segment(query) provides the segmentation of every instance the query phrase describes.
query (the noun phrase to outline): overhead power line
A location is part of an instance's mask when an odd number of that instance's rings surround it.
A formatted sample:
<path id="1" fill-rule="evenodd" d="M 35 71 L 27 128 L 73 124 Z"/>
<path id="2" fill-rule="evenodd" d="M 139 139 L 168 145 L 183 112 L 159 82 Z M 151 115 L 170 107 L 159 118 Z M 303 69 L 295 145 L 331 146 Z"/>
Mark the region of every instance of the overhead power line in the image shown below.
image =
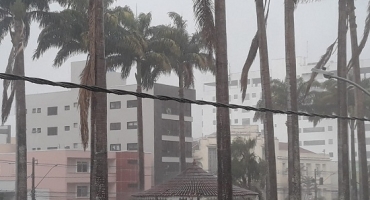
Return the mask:
<path id="1" fill-rule="evenodd" d="M 220 103 L 201 100 L 189 100 L 191 99 L 173 97 L 161 95 L 153 95 L 145 93 L 140 93 L 131 91 L 114 89 L 107 89 L 95 86 L 90 86 L 84 85 L 68 82 L 54 82 L 49 80 L 38 78 L 23 76 L 13 75 L 15 74 L 0 73 L 0 79 L 11 80 L 15 81 L 20 80 L 27 81 L 36 84 L 42 85 L 46 85 L 60 87 L 71 89 L 76 88 L 85 89 L 94 92 L 100 92 L 109 94 L 124 95 L 130 95 L 135 96 L 141 98 L 152 99 L 164 101 L 175 101 L 181 103 L 185 103 L 201 105 L 210 105 L 216 107 L 220 107 L 234 109 L 242 109 L 250 111 L 265 112 L 269 112 L 277 114 L 286 114 L 313 117 L 332 119 L 356 120 L 365 121 L 370 121 L 370 119 L 364 118 L 353 117 L 333 115 L 329 115 L 313 113 L 294 111 L 289 111 L 265 108 L 257 108 L 253 107 L 234 104 L 226 104 Z"/>

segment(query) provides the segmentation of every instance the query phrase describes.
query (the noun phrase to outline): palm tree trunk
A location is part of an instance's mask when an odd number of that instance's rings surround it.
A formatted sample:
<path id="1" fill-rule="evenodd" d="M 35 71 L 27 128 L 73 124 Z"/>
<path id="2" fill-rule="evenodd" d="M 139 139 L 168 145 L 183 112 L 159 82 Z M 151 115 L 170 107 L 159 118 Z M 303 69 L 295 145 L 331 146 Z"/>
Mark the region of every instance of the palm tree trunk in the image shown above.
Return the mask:
<path id="1" fill-rule="evenodd" d="M 338 200 L 346 200 L 350 199 L 349 184 L 349 159 L 348 136 L 348 125 L 347 120 L 338 119 L 338 186 L 339 184 L 338 193 Z M 338 76 L 341 77 L 346 78 L 347 71 L 346 68 L 346 38 L 347 28 L 346 24 L 347 16 L 347 0 L 339 0 L 339 8 L 338 31 L 338 55 L 337 68 Z M 346 83 L 342 81 L 338 81 L 338 112 L 340 116 L 348 116 L 347 107 L 347 98 Z"/>
<path id="2" fill-rule="evenodd" d="M 257 21 L 258 25 L 258 31 L 260 44 L 259 48 L 260 60 L 260 67 L 262 83 L 262 91 L 263 97 L 265 101 L 265 107 L 271 109 L 272 107 L 270 80 L 267 40 L 265 23 L 264 16 L 264 11 L 263 0 L 256 0 Z M 266 199 L 273 200 L 277 200 L 277 189 L 276 168 L 275 147 L 275 143 L 273 121 L 273 115 L 270 111 L 265 113 L 264 122 L 265 149 L 265 156 L 268 163 L 268 170 L 266 190 L 267 195 Z"/>
<path id="3" fill-rule="evenodd" d="M 108 181 L 107 146 L 107 93 L 97 93 L 94 95 L 96 100 L 95 127 L 96 132 L 95 143 L 95 149 L 96 151 L 94 157 L 95 175 L 95 187 L 96 199 L 103 200 L 108 200 Z M 94 0 L 93 4 L 93 9 L 95 21 L 95 38 L 91 38 L 92 42 L 95 42 L 95 54 L 90 58 L 95 60 L 95 78 L 95 82 L 98 87 L 106 88 L 106 76 L 105 53 L 104 31 L 103 4 L 103 0 Z"/>
<path id="4" fill-rule="evenodd" d="M 351 138 L 351 170 L 352 174 L 351 177 L 352 193 L 351 198 L 352 200 L 356 200 L 358 199 L 357 182 L 356 166 L 355 149 L 355 126 L 354 121 L 352 121 L 350 122 Z"/>
<path id="5" fill-rule="evenodd" d="M 218 170 L 218 200 L 232 200 L 232 187 L 231 164 L 231 153 L 230 122 L 229 109 L 218 107 L 217 110 L 217 148 Z M 215 39 L 216 53 L 216 101 L 220 103 L 229 104 L 228 74 L 227 42 L 226 19 L 226 9 L 225 0 L 215 0 L 215 25 L 216 35 Z"/>
<path id="6" fill-rule="evenodd" d="M 369 193 L 368 191 L 369 187 L 368 183 L 368 179 L 361 177 L 368 177 L 367 158 L 365 128 L 364 121 L 359 120 L 357 123 L 358 147 L 359 161 L 360 165 L 359 166 L 360 171 L 359 175 L 360 179 L 360 199 L 369 200 Z M 349 18 L 351 41 L 352 57 L 353 66 L 354 82 L 358 84 L 361 82 L 359 61 L 359 57 L 357 35 L 357 28 L 355 10 L 354 0 L 348 0 L 349 14 Z M 364 99 L 362 91 L 356 88 L 355 91 L 355 96 L 356 116 L 360 118 L 364 118 Z M 356 199 L 357 197 L 357 182 L 353 187 L 356 191 Z"/>
<path id="7" fill-rule="evenodd" d="M 288 90 L 288 96 L 287 109 L 293 111 L 297 111 L 297 91 L 296 68 L 295 41 L 294 16 L 294 4 L 293 0 L 285 0 L 285 40 L 286 62 L 286 73 L 287 81 L 289 85 Z M 300 166 L 299 139 L 299 134 L 298 115 L 288 115 L 287 119 L 288 137 L 288 171 L 289 193 L 289 199 L 293 200 L 297 200 L 301 199 Z"/>
<path id="8" fill-rule="evenodd" d="M 139 190 L 142 191 L 144 190 L 145 186 L 144 156 L 144 151 L 143 144 L 144 146 L 143 133 L 143 117 L 142 98 L 137 98 L 137 122 L 138 126 L 137 133 L 138 141 L 138 145 L 139 175 Z M 137 92 L 140 93 L 142 92 L 142 75 L 141 70 L 142 70 L 140 61 L 137 61 L 137 72 L 136 76 L 137 86 Z"/>
<path id="9" fill-rule="evenodd" d="M 90 132 L 90 177 L 90 199 L 96 199 L 95 184 L 95 173 L 96 175 L 95 166 L 95 151 L 96 153 L 95 146 L 96 142 L 95 144 L 96 132 L 95 128 L 96 121 L 95 123 L 96 118 L 95 113 L 96 115 L 96 99 L 95 94 L 97 93 L 92 93 L 91 100 L 91 104 L 90 127 L 91 125 Z"/>
<path id="10" fill-rule="evenodd" d="M 180 156 L 180 172 L 183 172 L 185 169 L 186 171 L 186 161 L 185 142 L 184 123 L 184 105 L 183 103 L 179 103 L 179 140 L 180 146 L 179 144 Z M 182 66 L 180 66 L 179 81 L 179 96 L 180 98 L 184 98 L 184 82 Z"/>
<path id="11" fill-rule="evenodd" d="M 17 145 L 16 160 L 16 200 L 22 200 L 27 199 L 27 151 L 26 128 L 26 113 L 25 90 L 25 81 L 16 81 L 15 84 L 16 116 L 16 141 Z M 22 20 L 15 20 L 15 41 L 13 45 L 15 45 L 15 52 L 18 52 L 15 59 L 14 72 L 16 75 L 23 76 L 25 75 L 24 64 L 24 60 L 23 39 L 22 32 L 24 31 L 23 22 Z"/>

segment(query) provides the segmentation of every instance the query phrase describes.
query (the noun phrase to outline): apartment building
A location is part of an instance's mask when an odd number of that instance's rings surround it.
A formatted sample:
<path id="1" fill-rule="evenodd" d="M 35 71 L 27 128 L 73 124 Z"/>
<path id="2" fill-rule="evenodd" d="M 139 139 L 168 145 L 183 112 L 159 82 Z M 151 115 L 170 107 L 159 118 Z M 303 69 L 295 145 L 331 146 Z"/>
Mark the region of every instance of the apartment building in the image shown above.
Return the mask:
<path id="1" fill-rule="evenodd" d="M 80 135 L 80 124 L 78 107 L 77 103 L 78 95 L 78 89 L 65 90 L 67 91 L 27 95 L 26 99 L 27 103 L 27 146 L 30 151 L 51 150 L 67 149 L 82 150 Z M 154 165 L 155 183 L 159 183 L 166 179 L 171 177 L 179 172 L 178 124 L 179 120 L 178 111 L 178 103 L 173 101 L 161 101 L 149 99 L 143 99 L 144 148 L 145 152 L 152 153 L 154 158 Z M 136 112 L 137 102 L 135 96 L 125 95 L 116 95 L 108 94 L 108 148 L 110 152 L 121 151 L 137 151 L 137 116 Z M 191 155 L 192 129 L 191 104 L 185 104 L 185 120 L 186 150 L 187 162 L 192 163 Z M 131 91 L 136 91 L 136 85 L 126 85 L 125 80 L 122 80 L 120 73 L 114 72 L 107 72 L 107 88 L 112 89 L 119 89 Z M 178 87 L 160 84 L 155 84 L 153 89 L 144 92 L 154 95 L 178 96 Z M 71 82 L 79 83 L 79 76 L 85 64 L 85 61 L 71 63 Z M 185 89 L 185 98 L 195 99 L 195 90 L 189 89 Z"/>
<path id="2" fill-rule="evenodd" d="M 35 168 L 36 199 L 58 200 L 89 199 L 90 185 L 90 152 L 81 150 L 70 150 L 60 149 L 58 150 L 47 150 L 33 151 L 28 153 L 28 163 L 27 167 L 28 181 L 29 196 L 30 198 L 32 166 L 31 163 L 34 157 L 36 161 Z M 131 152 L 126 151 L 122 152 L 108 152 L 108 191 L 110 200 L 122 199 L 126 199 L 132 194 L 138 191 L 138 157 L 137 152 Z M 0 190 L 0 194 L 10 200 L 14 198 L 15 186 L 15 151 L 16 149 L 14 144 L 9 144 L 5 145 L 0 145 L 0 185 L 4 185 Z M 153 181 L 153 156 L 149 153 L 145 153 L 145 189 L 151 188 Z"/>
<path id="3" fill-rule="evenodd" d="M 336 162 L 332 162 L 329 155 L 321 153 L 316 153 L 300 147 L 300 153 L 302 172 L 302 176 L 305 176 L 310 179 L 315 178 L 314 173 L 316 168 L 316 180 L 318 185 L 317 190 L 319 197 L 324 197 L 327 199 L 331 199 L 337 195 L 338 191 L 338 186 L 335 177 L 337 177 Z M 194 158 L 205 171 L 216 174 L 217 172 L 217 152 L 216 147 L 217 143 L 215 134 L 211 134 L 194 141 L 193 154 Z M 276 162 L 278 195 L 278 199 L 284 200 L 288 195 L 288 147 L 287 143 L 280 142 L 276 137 L 275 142 Z M 233 140 L 238 137 L 241 137 L 247 139 L 256 139 L 256 144 L 254 152 L 257 156 L 264 159 L 264 137 L 258 129 L 258 125 L 253 125 L 245 126 L 237 125 L 235 126 L 231 126 L 231 139 Z M 304 186 L 302 186 L 304 199 L 311 197 L 314 192 L 310 186 L 310 190 L 305 190 Z M 320 185 L 320 177 L 323 181 L 324 184 Z"/>
<path id="4" fill-rule="evenodd" d="M 316 153 L 324 153 L 330 156 L 332 160 L 337 160 L 337 120 L 333 119 L 323 119 L 315 126 L 308 121 L 307 117 L 299 116 L 299 121 L 300 143 L 301 147 Z M 251 70 L 248 75 L 248 87 L 244 103 L 242 100 L 240 81 L 241 73 L 234 73 L 229 75 L 229 103 L 256 107 L 257 103 L 262 98 L 261 77 L 259 70 Z M 263 125 L 261 121 L 253 120 L 255 112 L 238 109 L 230 109 L 230 119 L 231 125 L 258 125 L 263 133 Z M 216 108 L 208 106 L 203 106 L 202 111 L 202 131 L 203 135 L 208 135 L 216 131 Z M 283 142 L 287 142 L 287 138 L 286 115 L 274 114 L 274 132 L 276 137 Z M 285 59 L 276 59 L 270 61 L 270 75 L 272 79 L 276 79 L 285 80 Z M 308 63 L 304 57 L 297 57 L 297 77 L 301 77 L 305 80 L 309 79 L 311 75 L 311 70 L 317 63 Z M 215 82 L 214 77 L 209 77 L 203 80 L 203 100 L 210 101 L 216 101 Z M 361 60 L 361 76 L 364 78 L 368 77 L 370 72 L 370 60 Z M 336 73 L 336 62 L 329 62 L 326 67 L 328 71 Z M 366 132 L 368 149 L 370 149 L 370 124 L 366 124 Z M 321 82 L 326 80 L 320 73 L 316 79 Z M 370 150 L 367 157 L 370 159 Z"/>

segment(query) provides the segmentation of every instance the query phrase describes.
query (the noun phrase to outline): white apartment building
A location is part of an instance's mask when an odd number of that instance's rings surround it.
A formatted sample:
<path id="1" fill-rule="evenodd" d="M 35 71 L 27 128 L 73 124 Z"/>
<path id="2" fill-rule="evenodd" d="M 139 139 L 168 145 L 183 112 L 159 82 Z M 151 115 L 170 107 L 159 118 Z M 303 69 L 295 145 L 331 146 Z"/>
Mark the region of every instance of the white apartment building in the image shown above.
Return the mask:
<path id="1" fill-rule="evenodd" d="M 304 117 L 299 116 L 300 146 L 316 153 L 324 153 L 329 155 L 333 160 L 337 160 L 337 120 L 329 119 L 323 119 L 316 127 Z M 229 74 L 229 95 L 230 103 L 235 104 L 246 105 L 255 107 L 258 101 L 262 96 L 261 82 L 259 69 L 248 73 L 248 86 L 245 101 L 242 101 L 240 82 L 241 73 Z M 238 109 L 232 109 L 230 112 L 231 125 L 258 125 L 263 132 L 263 126 L 261 121 L 254 121 L 253 118 L 255 112 Z M 203 106 L 202 111 L 202 127 L 203 135 L 208 135 L 216 131 L 216 108 L 207 106 Z M 274 114 L 274 132 L 276 137 L 281 141 L 286 142 L 287 140 L 286 115 L 282 115 Z M 285 69 L 285 59 L 276 59 L 270 61 L 270 76 L 274 79 L 284 80 L 286 72 Z M 302 77 L 307 81 L 311 75 L 311 70 L 317 63 L 307 63 L 305 57 L 297 57 L 297 77 Z M 203 100 L 210 101 L 216 101 L 215 82 L 214 77 L 209 77 L 204 81 L 203 88 Z M 366 77 L 370 72 L 370 60 L 361 60 L 361 68 L 362 77 Z M 328 62 L 326 70 L 336 72 L 336 62 Z M 370 124 L 366 124 L 366 131 L 368 150 L 370 147 Z M 316 79 L 321 82 L 326 80 L 323 76 L 319 74 Z M 368 152 L 368 158 L 370 158 L 370 150 Z"/>
<path id="2" fill-rule="evenodd" d="M 80 126 L 79 113 L 77 104 L 78 94 L 78 89 L 65 90 L 67 91 L 27 95 L 26 99 L 27 107 L 27 146 L 30 151 L 62 149 L 82 149 L 80 134 Z M 179 169 L 178 108 L 178 103 L 171 101 L 160 101 L 149 99 L 143 99 L 144 146 L 144 151 L 154 155 L 154 161 L 155 183 L 159 183 L 173 175 L 178 173 Z M 108 94 L 108 151 L 137 151 L 137 119 L 136 108 L 137 102 L 135 96 L 126 95 L 122 96 Z M 191 104 L 185 104 L 185 127 L 187 155 L 187 161 L 191 164 L 192 150 L 191 152 L 192 132 Z M 125 80 L 122 80 L 120 73 L 114 72 L 107 72 L 107 88 L 112 89 L 120 89 L 132 91 L 136 91 L 136 85 L 126 85 Z M 178 96 L 178 87 L 159 84 L 155 84 L 153 89 L 144 92 L 156 95 Z M 71 82 L 80 83 L 79 76 L 85 64 L 85 60 L 80 62 L 75 62 L 71 64 Z M 185 91 L 185 98 L 195 99 L 195 90 L 190 89 Z"/>

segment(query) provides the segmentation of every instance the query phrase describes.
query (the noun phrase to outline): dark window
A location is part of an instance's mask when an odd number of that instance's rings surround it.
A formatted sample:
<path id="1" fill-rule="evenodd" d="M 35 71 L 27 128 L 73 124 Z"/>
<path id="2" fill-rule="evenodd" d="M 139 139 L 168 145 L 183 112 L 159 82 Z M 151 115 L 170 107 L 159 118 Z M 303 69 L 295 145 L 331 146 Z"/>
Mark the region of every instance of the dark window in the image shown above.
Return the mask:
<path id="1" fill-rule="evenodd" d="M 41 128 L 37 128 L 37 133 L 41 133 Z"/>
<path id="2" fill-rule="evenodd" d="M 162 103 L 162 113 L 164 114 L 175 115 L 179 115 L 179 103 L 174 101 L 167 101 Z M 184 104 L 184 115 L 187 116 L 191 116 L 191 104 Z"/>
<path id="3" fill-rule="evenodd" d="M 136 183 L 128 183 L 128 188 L 137 188 L 138 186 L 138 184 Z"/>
<path id="4" fill-rule="evenodd" d="M 88 186 L 77 186 L 77 197 L 87 197 L 88 195 Z"/>
<path id="5" fill-rule="evenodd" d="M 138 160 L 134 159 L 130 159 L 126 161 L 128 162 L 126 163 L 131 164 L 138 164 Z"/>
<path id="6" fill-rule="evenodd" d="M 47 130 L 47 135 L 49 136 L 58 135 L 58 127 L 48 127 Z"/>
<path id="7" fill-rule="evenodd" d="M 65 131 L 70 131 L 70 126 L 66 126 L 64 127 Z"/>
<path id="8" fill-rule="evenodd" d="M 110 151 L 121 151 L 121 144 L 110 144 Z"/>
<path id="9" fill-rule="evenodd" d="M 136 108 L 137 106 L 137 100 L 128 100 L 127 103 L 127 108 Z"/>
<path id="10" fill-rule="evenodd" d="M 110 109 L 121 109 L 121 101 L 116 101 L 114 102 L 110 102 Z"/>
<path id="11" fill-rule="evenodd" d="M 68 104 L 66 107 L 65 105 L 65 110 L 70 110 L 70 106 Z"/>
<path id="12" fill-rule="evenodd" d="M 78 103 L 76 101 L 74 104 L 74 107 L 77 107 L 78 105 Z"/>
<path id="13" fill-rule="evenodd" d="M 37 113 L 41 113 L 41 108 L 37 108 Z"/>
<path id="14" fill-rule="evenodd" d="M 32 113 L 36 113 L 36 108 L 33 108 L 32 111 Z"/>
<path id="15" fill-rule="evenodd" d="M 84 161 L 77 161 L 77 172 L 82 173 L 88 172 L 89 165 L 88 162 Z"/>
<path id="16" fill-rule="evenodd" d="M 217 151 L 216 147 L 208 147 L 208 168 L 210 173 L 215 174 L 217 173 Z"/>
<path id="17" fill-rule="evenodd" d="M 165 157 L 178 157 L 179 155 L 179 142 L 177 141 L 162 141 L 162 156 Z M 190 158 L 192 155 L 192 143 L 187 141 L 185 145 L 186 157 Z"/>
<path id="18" fill-rule="evenodd" d="M 136 143 L 127 143 L 127 150 L 132 150 L 133 151 L 138 150 L 138 144 Z"/>
<path id="19" fill-rule="evenodd" d="M 36 133 L 36 128 L 32 128 L 32 133 Z"/>
<path id="20" fill-rule="evenodd" d="M 321 145 L 325 145 L 325 140 L 313 140 L 309 141 L 305 141 L 303 142 L 304 146 L 310 146 Z"/>
<path id="21" fill-rule="evenodd" d="M 41 150 L 41 148 L 37 148 L 37 150 Z"/>
<path id="22" fill-rule="evenodd" d="M 47 150 L 53 150 L 58 149 L 58 147 L 47 147 Z"/>
<path id="23" fill-rule="evenodd" d="M 303 133 L 319 132 L 325 132 L 325 127 L 314 127 L 310 128 L 303 128 Z"/>
<path id="24" fill-rule="evenodd" d="M 35 149 L 37 148 L 32 148 L 33 151 L 37 150 Z"/>
<path id="25" fill-rule="evenodd" d="M 333 152 L 329 152 L 329 156 L 331 157 L 335 157 L 333 155 Z"/>
<path id="26" fill-rule="evenodd" d="M 127 129 L 137 129 L 137 122 L 135 121 L 131 122 L 127 122 Z"/>
<path id="27" fill-rule="evenodd" d="M 70 149 L 70 146 L 65 146 L 65 149 Z"/>
<path id="28" fill-rule="evenodd" d="M 162 122 L 162 129 L 163 135 L 176 136 L 180 135 L 179 134 L 179 121 L 177 120 L 173 120 L 163 119 Z M 192 123 L 187 121 L 184 122 L 184 126 L 185 136 L 187 137 L 191 137 L 191 132 L 192 126 L 191 128 Z"/>
<path id="29" fill-rule="evenodd" d="M 121 123 L 119 122 L 115 123 L 110 123 L 110 130 L 121 130 Z"/>
<path id="30" fill-rule="evenodd" d="M 47 115 L 49 116 L 53 115 L 57 115 L 58 114 L 58 110 L 57 107 L 48 107 Z"/>

